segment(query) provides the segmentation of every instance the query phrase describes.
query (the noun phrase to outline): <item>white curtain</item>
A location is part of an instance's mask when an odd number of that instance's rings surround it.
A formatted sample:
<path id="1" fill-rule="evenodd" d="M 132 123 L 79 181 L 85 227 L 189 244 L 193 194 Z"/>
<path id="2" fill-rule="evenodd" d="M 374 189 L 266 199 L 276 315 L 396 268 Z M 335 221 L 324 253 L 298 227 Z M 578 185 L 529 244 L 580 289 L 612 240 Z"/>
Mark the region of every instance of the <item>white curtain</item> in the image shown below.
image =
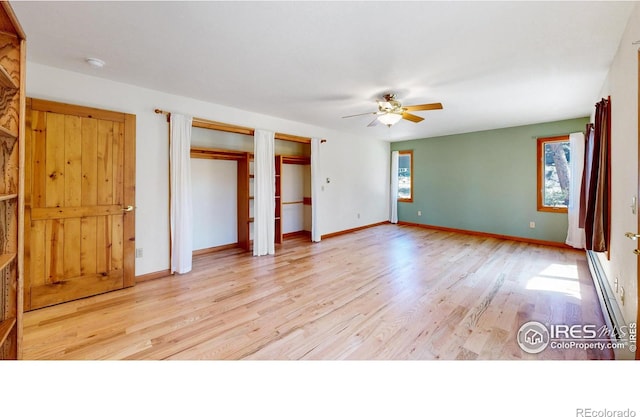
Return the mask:
<path id="1" fill-rule="evenodd" d="M 311 206 L 312 214 L 312 233 L 311 238 L 313 242 L 317 242 L 321 241 L 319 222 L 320 192 L 322 181 L 320 173 L 320 148 L 321 140 L 318 138 L 311 138 L 311 196 L 312 208 Z"/>
<path id="2" fill-rule="evenodd" d="M 171 185 L 170 189 L 171 197 L 170 205 L 171 241 L 171 272 L 186 273 L 192 270 L 192 200 L 190 154 L 190 149 L 192 122 L 192 117 L 179 114 L 172 113 L 170 117 L 170 177 Z"/>
<path id="3" fill-rule="evenodd" d="M 275 148 L 274 132 L 265 131 L 256 129 L 254 135 L 254 232 L 253 255 L 258 256 L 275 253 Z"/>
<path id="4" fill-rule="evenodd" d="M 579 227 L 580 201 L 581 199 L 581 185 L 584 167 L 585 141 L 584 134 L 580 132 L 576 133 L 571 133 L 569 138 L 570 142 L 570 173 L 571 179 L 569 195 L 568 218 L 568 230 L 566 244 L 578 249 L 585 248 L 585 230 Z"/>
<path id="5" fill-rule="evenodd" d="M 391 157 L 391 171 L 390 176 L 391 180 L 390 187 L 390 214 L 389 221 L 394 224 L 398 222 L 398 215 L 397 211 L 398 207 L 398 178 L 399 156 L 399 151 L 393 151 Z"/>

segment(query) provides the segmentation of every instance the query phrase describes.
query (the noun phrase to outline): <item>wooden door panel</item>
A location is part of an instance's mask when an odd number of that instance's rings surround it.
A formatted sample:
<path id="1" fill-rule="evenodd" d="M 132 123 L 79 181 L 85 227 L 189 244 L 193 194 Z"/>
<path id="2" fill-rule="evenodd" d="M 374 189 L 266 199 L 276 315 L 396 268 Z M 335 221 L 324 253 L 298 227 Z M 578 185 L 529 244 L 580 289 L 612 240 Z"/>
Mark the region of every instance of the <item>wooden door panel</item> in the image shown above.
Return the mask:
<path id="1" fill-rule="evenodd" d="M 46 259 L 45 270 L 44 285 L 55 284 L 64 280 L 63 268 L 64 256 L 63 246 L 64 242 L 64 220 L 53 219 L 45 222 L 45 261 Z"/>
<path id="2" fill-rule="evenodd" d="M 46 224 L 43 220 L 37 222 L 31 222 L 31 227 L 26 227 L 30 232 L 30 236 L 29 240 L 26 244 L 25 259 L 29 258 L 30 262 L 24 264 L 29 266 L 29 274 L 25 276 L 25 280 L 31 284 L 24 287 L 30 291 L 31 287 L 35 287 L 45 285 L 46 269 L 46 257 L 45 230 Z M 29 296 L 26 301 L 32 301 Z M 25 302 L 25 309 L 31 309 L 27 307 Z"/>
<path id="3" fill-rule="evenodd" d="M 125 131 L 121 129 L 122 125 L 120 124 L 114 124 L 112 147 L 113 173 L 112 178 L 113 200 L 112 204 L 120 206 L 124 206 L 124 145 L 123 143 Z"/>
<path id="4" fill-rule="evenodd" d="M 122 270 L 124 263 L 124 246 L 123 242 L 124 230 L 123 216 L 111 216 L 112 223 L 110 228 L 112 233 L 110 245 L 110 270 L 113 271 Z"/>
<path id="5" fill-rule="evenodd" d="M 97 197 L 98 193 L 97 186 L 97 172 L 98 168 L 96 163 L 98 152 L 97 142 L 98 136 L 98 125 L 97 120 L 82 118 L 82 166 L 81 170 L 82 174 L 82 196 L 81 200 L 82 206 L 93 206 L 97 205 Z"/>
<path id="6" fill-rule="evenodd" d="M 29 171 L 31 179 L 30 184 L 25 184 L 25 205 L 30 201 L 29 207 L 45 207 L 46 187 L 45 154 L 46 156 L 46 127 L 47 113 L 43 112 L 33 111 L 31 119 L 31 129 L 27 125 L 27 129 L 32 134 L 27 136 L 26 147 L 27 151 L 32 147 L 32 152 L 26 152 L 32 155 L 32 161 L 30 165 L 25 166 L 25 171 Z M 31 140 L 27 139 L 31 136 Z"/>
<path id="7" fill-rule="evenodd" d="M 64 158 L 64 147 L 65 125 L 64 115 L 50 113 L 47 116 L 45 128 L 45 170 L 41 174 L 45 174 L 45 207 L 64 207 L 64 202 L 65 187 L 64 174 L 65 167 Z"/>
<path id="8" fill-rule="evenodd" d="M 63 281 L 53 284 L 35 287 L 31 288 L 31 302 L 34 309 L 90 296 L 123 288 L 123 282 L 122 271 L 115 271 L 105 275 L 99 274 L 85 275 L 69 278 Z"/>
<path id="9" fill-rule="evenodd" d="M 82 120 L 80 117 L 67 115 L 65 119 L 64 148 L 64 187 L 65 191 L 64 202 L 64 207 L 76 207 L 81 205 L 82 183 L 82 173 L 81 169 L 82 155 Z"/>
<path id="10" fill-rule="evenodd" d="M 111 247 L 111 222 L 110 216 L 102 216 L 97 218 L 96 239 L 96 273 L 103 273 L 111 270 L 111 255 L 110 251 Z"/>
<path id="11" fill-rule="evenodd" d="M 98 124 L 97 153 L 97 205 L 104 205 L 113 204 L 113 158 L 112 160 L 113 128 L 114 122 L 100 120 Z"/>
<path id="12" fill-rule="evenodd" d="M 81 265 L 80 261 L 81 257 L 81 220 L 78 218 L 71 218 L 67 219 L 64 219 L 64 231 L 63 266 L 63 277 L 73 277 L 81 275 Z"/>
<path id="13" fill-rule="evenodd" d="M 135 140 L 135 116 L 30 99 L 27 141 L 27 181 L 25 185 L 26 239 L 25 261 L 29 274 L 25 278 L 25 304 L 28 310 L 134 285 L 134 212 L 122 211 L 128 205 L 134 205 L 135 145 L 129 142 Z M 63 110 L 69 114 L 59 113 Z"/>
<path id="14" fill-rule="evenodd" d="M 81 274 L 95 274 L 97 271 L 97 217 L 87 217 L 81 219 Z"/>

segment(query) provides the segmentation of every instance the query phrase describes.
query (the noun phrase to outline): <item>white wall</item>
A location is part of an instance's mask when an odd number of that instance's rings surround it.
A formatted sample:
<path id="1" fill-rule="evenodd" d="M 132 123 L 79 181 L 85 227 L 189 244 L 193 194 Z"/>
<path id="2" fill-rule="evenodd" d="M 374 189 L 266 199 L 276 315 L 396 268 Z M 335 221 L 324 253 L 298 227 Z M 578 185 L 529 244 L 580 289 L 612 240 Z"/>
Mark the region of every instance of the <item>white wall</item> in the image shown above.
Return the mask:
<path id="1" fill-rule="evenodd" d="M 304 173 L 304 165 L 290 164 L 283 164 L 282 168 L 281 177 L 282 219 L 282 234 L 290 233 L 304 230 L 305 223 L 304 220 L 304 206 L 302 203 L 296 204 L 285 204 L 283 203 L 302 202 L 304 197 L 304 182 L 305 178 Z"/>
<path id="2" fill-rule="evenodd" d="M 202 159 L 192 158 L 191 163 L 193 218 L 193 250 L 204 249 L 238 242 L 237 235 L 237 161 Z"/>
<path id="3" fill-rule="evenodd" d="M 310 137 L 318 137 L 328 139 L 321 147 L 320 167 L 323 177 L 331 177 L 331 184 L 326 184 L 318 202 L 320 233 L 325 234 L 386 220 L 388 216 L 389 146 L 387 142 L 344 134 L 325 128 L 277 118 L 153 90 L 107 80 L 46 66 L 29 61 L 27 65 L 27 96 L 137 114 L 136 203 L 136 246 L 144 249 L 144 257 L 136 259 L 136 276 L 169 269 L 168 160 L 168 129 L 165 117 L 153 113 L 154 107 L 222 122 Z"/>
<path id="4" fill-rule="evenodd" d="M 638 45 L 632 45 L 633 42 L 640 40 L 640 8 L 637 4 L 631 16 L 601 92 L 601 97 L 594 98 L 594 104 L 603 97 L 611 96 L 612 116 L 611 148 L 612 154 L 612 220 L 611 243 L 611 258 L 608 262 L 605 255 L 598 254 L 612 288 L 615 292 L 614 280 L 618 279 L 618 289 L 616 297 L 627 323 L 636 321 L 637 301 L 637 255 L 633 254 L 636 243 L 623 236 L 628 231 L 638 232 L 637 215 L 631 212 L 632 198 L 638 196 Z M 622 288 L 624 288 L 625 299 L 624 306 L 621 299 Z"/>

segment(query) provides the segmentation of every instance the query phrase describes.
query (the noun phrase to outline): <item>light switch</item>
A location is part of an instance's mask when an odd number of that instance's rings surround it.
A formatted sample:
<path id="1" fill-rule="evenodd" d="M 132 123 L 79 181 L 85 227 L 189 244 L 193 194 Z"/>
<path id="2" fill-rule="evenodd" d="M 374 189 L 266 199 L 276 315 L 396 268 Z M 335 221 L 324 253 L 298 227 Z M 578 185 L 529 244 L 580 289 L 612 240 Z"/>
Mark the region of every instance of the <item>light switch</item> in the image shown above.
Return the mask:
<path id="1" fill-rule="evenodd" d="M 637 197 L 633 196 L 635 197 L 632 197 L 632 203 L 630 207 L 631 207 L 632 214 L 634 214 L 634 216 L 637 212 Z"/>

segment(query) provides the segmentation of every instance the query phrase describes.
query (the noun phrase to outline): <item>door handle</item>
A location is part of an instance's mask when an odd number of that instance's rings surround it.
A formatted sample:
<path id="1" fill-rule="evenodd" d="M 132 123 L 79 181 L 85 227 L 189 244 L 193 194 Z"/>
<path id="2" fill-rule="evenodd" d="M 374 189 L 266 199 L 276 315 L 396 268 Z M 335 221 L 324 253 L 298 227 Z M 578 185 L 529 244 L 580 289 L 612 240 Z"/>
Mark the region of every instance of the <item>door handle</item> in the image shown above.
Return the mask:
<path id="1" fill-rule="evenodd" d="M 640 250 L 638 249 L 634 249 L 633 252 L 634 254 L 639 255 L 640 255 Z"/>
<path id="2" fill-rule="evenodd" d="M 636 239 L 640 238 L 640 234 L 636 234 L 631 232 L 628 232 L 624 234 L 626 237 L 632 240 L 638 240 Z"/>
<path id="3" fill-rule="evenodd" d="M 125 208 L 122 208 L 122 211 L 125 212 L 129 212 L 133 211 L 134 207 L 130 205 Z"/>

